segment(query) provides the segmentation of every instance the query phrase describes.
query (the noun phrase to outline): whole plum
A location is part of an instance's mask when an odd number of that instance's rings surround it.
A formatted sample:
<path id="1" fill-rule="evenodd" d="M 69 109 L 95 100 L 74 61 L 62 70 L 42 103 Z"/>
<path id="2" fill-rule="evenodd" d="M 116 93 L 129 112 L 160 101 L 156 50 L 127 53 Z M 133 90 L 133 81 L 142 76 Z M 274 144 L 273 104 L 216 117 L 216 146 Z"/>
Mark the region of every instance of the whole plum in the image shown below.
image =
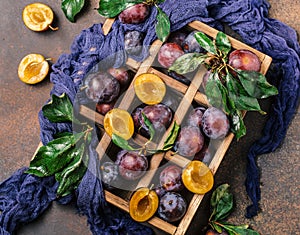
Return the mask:
<path id="1" fill-rule="evenodd" d="M 149 6 L 143 3 L 139 3 L 141 4 L 132 5 L 134 6 L 129 7 L 121 12 L 118 17 L 121 22 L 127 24 L 138 24 L 143 22 L 148 16 L 150 12 L 150 10 Z"/>
<path id="2" fill-rule="evenodd" d="M 199 44 L 196 39 L 194 35 L 199 31 L 197 31 L 195 30 L 190 33 L 189 34 L 185 39 L 183 43 L 183 48 L 184 52 L 189 53 L 197 53 L 204 52 L 204 50 Z"/>
<path id="3" fill-rule="evenodd" d="M 144 37 L 142 32 L 136 31 L 127 31 L 124 36 L 124 45 L 126 52 L 130 55 L 137 55 L 141 52 L 142 46 L 142 42 Z"/>
<path id="4" fill-rule="evenodd" d="M 159 198 L 161 198 L 167 191 L 160 185 L 156 187 L 155 187 L 154 191 L 155 191 Z"/>
<path id="5" fill-rule="evenodd" d="M 150 137 L 149 129 L 145 123 L 144 120 L 142 113 L 147 117 L 152 124 L 155 130 L 159 133 L 161 133 L 166 130 L 169 126 L 172 120 L 173 116 L 172 110 L 167 106 L 163 104 L 158 104 L 154 105 L 148 105 L 143 108 L 137 107 L 132 114 L 132 115 L 136 130 L 140 130 L 138 132 L 146 137 Z"/>
<path id="6" fill-rule="evenodd" d="M 233 50 L 229 55 L 229 65 L 237 69 L 252 71 L 256 71 L 259 72 L 261 67 L 261 63 L 257 55 L 254 53 L 248 50 L 244 49 Z"/>
<path id="7" fill-rule="evenodd" d="M 183 189 L 184 187 L 181 178 L 182 170 L 179 166 L 175 165 L 170 165 L 166 167 L 161 171 L 159 179 L 160 179 L 160 184 L 164 190 L 169 191 L 179 191 Z"/>
<path id="8" fill-rule="evenodd" d="M 168 38 L 168 42 L 175 43 L 182 47 L 183 45 L 183 43 L 185 39 L 187 36 L 187 35 L 184 31 L 183 33 L 180 29 L 180 31 L 176 31 L 170 34 L 170 36 Z"/>
<path id="9" fill-rule="evenodd" d="M 228 235 L 228 233 L 224 230 L 222 230 L 222 233 L 220 233 L 212 229 L 211 229 L 207 230 L 207 231 L 205 235 Z"/>
<path id="10" fill-rule="evenodd" d="M 114 100 L 113 102 L 109 103 L 97 103 L 96 106 L 96 111 L 101 114 L 104 115 L 109 111 L 113 109 L 115 104 Z"/>
<path id="11" fill-rule="evenodd" d="M 112 188 L 113 183 L 117 180 L 119 174 L 118 171 L 118 167 L 115 163 L 111 162 L 105 162 L 101 165 L 100 170 L 101 168 L 101 174 L 102 178 L 101 179 L 105 185 L 106 186 L 109 188 Z"/>
<path id="12" fill-rule="evenodd" d="M 193 126 L 201 127 L 202 123 L 202 118 L 204 111 L 205 113 L 206 108 L 201 106 L 200 106 L 198 107 L 197 107 L 190 112 L 187 119 L 187 124 Z"/>
<path id="13" fill-rule="evenodd" d="M 179 74 L 174 71 L 169 71 L 167 72 L 169 76 L 180 82 L 181 82 L 186 85 L 188 85 L 192 82 L 191 81 L 187 76 Z"/>
<path id="14" fill-rule="evenodd" d="M 138 153 L 139 152 L 132 151 L 122 150 L 117 154 L 117 159 L 115 163 L 117 164 L 119 168 L 119 172 L 122 177 L 127 180 L 136 180 L 140 178 L 145 174 L 148 167 L 148 162 L 147 158 L 143 155 Z"/>
<path id="15" fill-rule="evenodd" d="M 119 67 L 121 68 L 112 68 L 108 69 L 108 73 L 112 75 L 120 84 L 121 88 L 127 88 L 132 78 L 131 79 L 131 75 L 127 68 L 123 67 Z"/>
<path id="16" fill-rule="evenodd" d="M 167 193 L 163 195 L 160 199 L 160 201 L 158 209 L 158 215 L 164 220 L 168 222 L 175 222 L 179 220 L 183 217 L 186 212 L 187 208 L 187 204 L 185 200 L 179 193 L 171 192 L 167 192 Z"/>
<path id="17" fill-rule="evenodd" d="M 214 107 L 209 107 L 204 113 L 202 119 L 202 129 L 206 136 L 207 136 L 212 139 L 219 139 L 224 138 L 227 134 L 229 130 L 230 127 L 229 120 L 225 113 L 219 109 L 218 109 Z"/>
<path id="18" fill-rule="evenodd" d="M 118 81 L 112 76 L 108 73 L 104 72 L 99 72 L 97 73 L 92 73 L 88 75 L 84 82 L 86 87 L 85 92 L 88 98 L 98 103 L 109 103 L 111 102 L 118 97 L 120 90 L 120 85 Z"/>
<path id="19" fill-rule="evenodd" d="M 180 46 L 178 44 L 174 43 L 165 43 L 160 49 L 158 53 L 158 61 L 164 68 L 168 68 L 172 65 L 175 60 L 184 54 L 184 52 Z"/>
<path id="20" fill-rule="evenodd" d="M 202 149 L 204 142 L 204 137 L 201 132 L 199 128 L 195 126 L 184 126 L 186 127 L 182 127 L 175 143 L 174 149 L 181 155 L 188 157 L 194 157 L 196 153 L 197 153 Z"/>

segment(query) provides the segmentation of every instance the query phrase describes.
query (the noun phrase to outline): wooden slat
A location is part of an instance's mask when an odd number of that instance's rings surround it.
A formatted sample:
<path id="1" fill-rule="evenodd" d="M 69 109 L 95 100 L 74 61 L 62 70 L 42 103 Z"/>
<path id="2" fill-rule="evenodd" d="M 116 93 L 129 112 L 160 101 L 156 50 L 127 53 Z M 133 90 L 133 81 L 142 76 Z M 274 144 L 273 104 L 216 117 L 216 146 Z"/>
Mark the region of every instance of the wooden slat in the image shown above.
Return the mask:
<path id="1" fill-rule="evenodd" d="M 106 19 L 102 27 L 103 33 L 105 35 L 107 35 L 111 29 L 112 26 L 115 20 L 115 18 L 110 18 Z"/>

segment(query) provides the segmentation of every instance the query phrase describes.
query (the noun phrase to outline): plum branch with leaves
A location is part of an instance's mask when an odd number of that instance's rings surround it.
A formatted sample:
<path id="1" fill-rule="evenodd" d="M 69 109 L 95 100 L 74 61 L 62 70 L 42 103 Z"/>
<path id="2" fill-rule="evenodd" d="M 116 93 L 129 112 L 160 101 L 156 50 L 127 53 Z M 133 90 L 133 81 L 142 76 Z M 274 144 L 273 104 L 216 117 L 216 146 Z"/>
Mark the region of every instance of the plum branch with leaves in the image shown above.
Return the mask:
<path id="1" fill-rule="evenodd" d="M 149 6 L 153 6 L 157 9 L 156 24 L 155 28 L 158 39 L 164 42 L 168 36 L 170 32 L 170 22 L 169 18 L 163 10 L 158 5 L 166 0 L 99 0 L 99 6 L 98 10 L 99 14 L 105 17 L 109 18 L 113 18 L 119 15 L 123 11 L 128 8 L 138 4 L 144 4 Z M 62 9 L 67 19 L 71 22 L 75 22 L 75 16 L 82 11 L 85 4 L 85 0 L 63 0 L 61 5 L 61 9 Z"/>
<path id="2" fill-rule="evenodd" d="M 186 74 L 195 71 L 203 63 L 208 69 L 205 91 L 207 97 L 210 105 L 223 110 L 231 119 L 232 124 L 231 131 L 236 134 L 237 140 L 246 134 L 246 128 L 243 121 L 243 111 L 258 111 L 263 114 L 265 114 L 265 112 L 261 110 L 258 99 L 266 98 L 278 94 L 277 88 L 268 83 L 266 77 L 258 71 L 237 69 L 229 64 L 229 55 L 232 50 L 232 47 L 229 39 L 226 34 L 219 31 L 214 41 L 202 32 L 197 32 L 194 36 L 199 44 L 208 53 L 188 53 L 183 55 L 176 60 L 169 69 L 179 74 Z"/>

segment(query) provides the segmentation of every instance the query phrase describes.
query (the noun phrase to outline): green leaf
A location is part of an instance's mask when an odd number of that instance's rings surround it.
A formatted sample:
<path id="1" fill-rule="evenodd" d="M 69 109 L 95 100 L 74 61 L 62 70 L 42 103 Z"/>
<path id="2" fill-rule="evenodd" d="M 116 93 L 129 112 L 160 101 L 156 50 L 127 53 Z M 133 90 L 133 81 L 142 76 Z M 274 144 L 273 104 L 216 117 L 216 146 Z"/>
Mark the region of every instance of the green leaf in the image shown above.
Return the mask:
<path id="1" fill-rule="evenodd" d="M 60 96 L 52 95 L 52 100 L 47 104 L 42 107 L 42 111 L 45 117 L 49 119 L 50 122 L 55 122 L 53 123 L 62 122 L 72 122 L 73 120 L 73 107 L 71 102 L 67 95 L 65 93 Z"/>
<path id="2" fill-rule="evenodd" d="M 57 196 L 61 197 L 65 196 L 69 194 L 75 189 L 77 188 L 87 169 L 88 159 L 88 154 L 85 147 L 86 147 L 86 143 L 84 141 L 77 150 L 77 153 L 73 159 L 66 168 L 64 168 L 62 172 L 57 173 L 55 176 L 56 180 L 59 182 L 59 186 L 57 190 Z"/>
<path id="3" fill-rule="evenodd" d="M 222 52 L 224 57 L 226 57 L 231 50 L 231 44 L 229 40 L 229 39 L 226 34 L 220 31 L 219 31 L 216 37 L 216 42 L 215 40 L 216 46 L 221 52 Z"/>
<path id="4" fill-rule="evenodd" d="M 202 32 L 196 32 L 194 36 L 201 47 L 205 48 L 204 49 L 212 54 L 216 55 L 218 54 L 215 46 L 213 42 L 207 35 Z"/>
<path id="5" fill-rule="evenodd" d="M 177 138 L 179 132 L 180 126 L 181 125 L 178 125 L 175 121 L 170 132 L 167 138 L 164 143 L 162 150 L 165 151 L 172 149 L 175 142 Z"/>
<path id="6" fill-rule="evenodd" d="M 129 145 L 128 141 L 121 137 L 113 133 L 112 136 L 112 140 L 114 144 L 115 144 L 122 149 L 127 150 L 136 150 L 131 146 Z"/>
<path id="7" fill-rule="evenodd" d="M 151 122 L 143 112 L 142 111 L 142 115 L 145 125 L 148 127 L 150 135 L 150 141 L 152 141 L 155 134 L 155 130 L 154 127 Z"/>
<path id="8" fill-rule="evenodd" d="M 85 0 L 62 0 L 61 7 L 67 19 L 71 22 L 75 22 L 75 17 L 82 9 L 85 3 Z"/>
<path id="9" fill-rule="evenodd" d="M 222 226 L 225 230 L 229 232 L 229 234 L 240 235 L 261 235 L 256 231 L 248 228 L 248 225 L 237 225 L 239 226 L 228 224 L 230 223 L 224 223 L 226 224 L 222 224 Z"/>
<path id="10" fill-rule="evenodd" d="M 230 114 L 230 108 L 228 105 L 228 93 L 226 88 L 221 82 L 217 73 L 216 72 L 214 73 L 210 73 L 210 74 L 205 87 L 205 92 L 207 97 L 210 104 L 215 107 L 223 110 L 226 114 Z"/>
<path id="11" fill-rule="evenodd" d="M 236 70 L 240 81 L 246 91 L 251 97 L 258 98 L 266 98 L 270 96 L 276 95 L 279 93 L 278 92 L 277 88 L 268 83 L 265 76 L 259 72 L 251 71 Z"/>
<path id="12" fill-rule="evenodd" d="M 51 141 L 46 145 L 40 147 L 30 163 L 29 169 L 25 172 L 28 173 L 33 174 L 39 177 L 43 177 L 52 175 L 64 168 L 74 157 L 77 153 L 76 147 L 76 143 L 82 139 L 85 133 L 82 132 L 77 134 L 71 135 L 67 135 Z"/>
<path id="13" fill-rule="evenodd" d="M 127 8 L 137 4 L 140 3 L 145 2 L 142 0 L 100 0 L 99 2 L 99 6 L 98 10 L 99 14 L 100 14 L 105 17 L 112 18 L 116 16 L 120 13 Z"/>
<path id="14" fill-rule="evenodd" d="M 216 221 L 224 219 L 229 215 L 233 208 L 233 196 L 229 191 L 229 185 L 227 184 L 222 184 L 213 192 L 210 203 L 213 209 L 213 212 L 210 218 L 211 221 Z"/>
<path id="15" fill-rule="evenodd" d="M 200 63 L 201 65 L 207 57 L 207 55 L 199 53 L 187 53 L 181 56 L 177 59 L 175 61 L 169 68 L 169 70 L 175 71 L 176 73 L 181 74 L 185 74 L 191 72 L 195 70 L 199 67 Z"/>
<path id="16" fill-rule="evenodd" d="M 170 32 L 170 21 L 168 16 L 158 7 L 157 6 L 158 13 L 156 17 L 157 21 L 156 27 L 155 27 L 157 38 L 163 42 L 164 42 L 168 36 Z"/>
<path id="17" fill-rule="evenodd" d="M 238 81 L 232 78 L 233 79 L 227 79 L 226 84 L 228 91 L 228 95 L 230 100 L 234 102 L 234 106 L 239 110 L 255 111 L 259 111 L 262 112 L 262 111 L 259 104 L 257 99 L 253 97 L 250 97 L 245 91 L 243 87 Z"/>
<path id="18" fill-rule="evenodd" d="M 235 134 L 237 139 L 239 139 L 246 134 L 246 128 L 243 119 L 241 111 L 237 110 L 230 115 L 231 117 L 232 124 L 231 127 L 231 131 Z"/>

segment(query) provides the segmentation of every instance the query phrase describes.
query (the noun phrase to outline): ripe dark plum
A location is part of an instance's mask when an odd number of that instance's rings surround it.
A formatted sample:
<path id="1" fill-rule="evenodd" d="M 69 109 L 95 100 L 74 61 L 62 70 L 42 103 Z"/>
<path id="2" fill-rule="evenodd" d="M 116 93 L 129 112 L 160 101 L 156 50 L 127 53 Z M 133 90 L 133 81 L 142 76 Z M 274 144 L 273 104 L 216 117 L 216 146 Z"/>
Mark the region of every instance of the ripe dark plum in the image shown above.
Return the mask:
<path id="1" fill-rule="evenodd" d="M 143 22 L 148 16 L 150 12 L 150 9 L 148 5 L 141 3 L 140 3 L 127 8 L 120 13 L 118 18 L 122 23 L 131 24 L 138 24 Z"/>
<path id="2" fill-rule="evenodd" d="M 202 149 L 204 142 L 204 137 L 201 132 L 199 128 L 200 127 L 192 126 L 184 126 L 186 127 L 182 127 L 175 143 L 174 149 L 181 155 L 188 157 L 192 157 Z"/>
<path id="3" fill-rule="evenodd" d="M 158 213 L 159 217 L 168 222 L 175 222 L 179 220 L 183 217 L 186 212 L 187 208 L 187 204 L 185 200 L 179 193 L 171 192 L 167 192 L 167 193 L 163 195 L 160 199 L 160 201 L 158 209 Z"/>
<path id="4" fill-rule="evenodd" d="M 127 31 L 124 36 L 124 45 L 126 52 L 130 55 L 138 55 L 140 52 L 142 48 L 142 42 L 144 37 L 142 32 L 136 31 Z"/>
<path id="5" fill-rule="evenodd" d="M 143 155 L 138 153 L 139 152 L 132 151 L 122 150 L 117 154 L 117 159 L 115 163 L 117 164 L 119 168 L 119 172 L 122 177 L 127 180 L 135 180 L 141 178 L 145 173 L 148 167 L 148 162 L 147 158 Z"/>
<path id="6" fill-rule="evenodd" d="M 219 139 L 224 138 L 227 134 L 229 130 L 230 127 L 229 120 L 225 113 L 219 109 L 218 109 L 214 107 L 209 107 L 204 113 L 202 119 L 202 129 L 206 136 L 207 136 L 212 139 Z"/>
<path id="7" fill-rule="evenodd" d="M 189 85 L 191 82 L 191 80 L 187 77 L 183 75 L 177 73 L 173 71 L 169 71 L 167 72 L 169 76 L 180 82 L 181 82 L 186 85 Z"/>
<path id="8" fill-rule="evenodd" d="M 239 49 L 241 50 L 236 50 L 232 51 L 229 55 L 229 65 L 237 69 L 252 71 L 256 71 L 259 72 L 261 67 L 261 63 L 257 55 L 254 53 L 248 50 L 244 49 Z"/>
<path id="9" fill-rule="evenodd" d="M 102 178 L 101 179 L 105 185 L 106 186 L 109 188 L 113 187 L 114 182 L 117 180 L 119 174 L 118 171 L 118 167 L 115 163 L 111 162 L 105 162 L 101 165 L 100 170 L 101 168 L 101 174 Z"/>
<path id="10" fill-rule="evenodd" d="M 161 171 L 159 179 L 160 179 L 160 184 L 163 189 L 167 191 L 179 191 L 183 189 L 184 187 L 181 178 L 182 170 L 179 166 L 175 165 L 170 165 L 166 167 Z"/>
<path id="11" fill-rule="evenodd" d="M 183 43 L 185 39 L 187 36 L 188 35 L 184 32 L 180 31 L 176 31 L 172 33 L 171 33 L 169 37 L 168 38 L 168 42 L 175 43 L 182 47 L 183 45 Z"/>
<path id="12" fill-rule="evenodd" d="M 174 43 L 165 43 L 160 49 L 158 53 L 158 61 L 163 67 L 168 68 L 172 65 L 175 60 L 184 54 L 184 52 L 180 46 L 178 44 Z"/>
<path id="13" fill-rule="evenodd" d="M 205 162 L 210 159 L 211 159 L 212 155 L 211 150 L 209 147 L 209 140 L 207 139 L 206 138 L 203 146 L 201 150 L 194 156 L 193 160 L 198 160 L 204 162 Z"/>
<path id="14" fill-rule="evenodd" d="M 183 43 L 183 48 L 184 52 L 189 53 L 193 53 L 198 52 L 196 53 L 204 52 L 204 50 L 199 44 L 195 38 L 194 36 L 197 31 L 192 31 L 185 39 Z"/>
<path id="15" fill-rule="evenodd" d="M 114 101 L 110 103 L 97 103 L 96 106 L 96 111 L 101 114 L 104 115 L 109 111 L 114 108 L 115 103 Z"/>
<path id="16" fill-rule="evenodd" d="M 163 104 L 155 104 L 157 105 L 153 105 L 145 106 L 142 111 L 145 115 L 151 122 L 155 129 L 156 130 L 161 132 L 168 128 L 172 120 L 173 115 L 171 109 L 167 106 Z"/>
<path id="17" fill-rule="evenodd" d="M 126 88 L 129 84 L 132 78 L 130 73 L 127 68 L 123 67 L 119 67 L 121 68 L 112 68 L 108 69 L 108 73 L 112 75 L 115 79 L 117 79 L 120 84 L 121 88 Z"/>
<path id="18" fill-rule="evenodd" d="M 160 185 L 156 187 L 154 188 L 156 189 L 154 189 L 159 198 L 161 198 L 167 191 Z"/>
<path id="19" fill-rule="evenodd" d="M 120 85 L 118 81 L 112 76 L 108 73 L 104 72 L 96 72 L 98 73 L 93 73 L 89 74 L 85 80 L 85 85 L 86 87 L 85 92 L 87 96 L 87 97 L 95 102 L 104 103 L 109 103 L 113 101 L 114 99 L 118 97 L 120 90 Z"/>
<path id="20" fill-rule="evenodd" d="M 204 234 L 207 235 L 228 235 L 228 233 L 224 230 L 222 230 L 222 233 L 220 233 L 212 229 L 208 229 L 210 230 L 206 230 L 208 231 Z"/>
<path id="21" fill-rule="evenodd" d="M 172 120 L 173 116 L 172 110 L 167 106 L 163 104 L 158 104 L 154 105 L 148 105 L 143 108 L 137 107 L 132 114 L 132 115 L 136 130 L 140 130 L 138 132 L 146 137 L 150 137 L 149 129 L 146 125 L 143 118 L 142 113 L 146 114 L 145 115 L 149 120 L 152 124 L 157 133 L 161 133 L 166 130 L 169 126 Z"/>
<path id="22" fill-rule="evenodd" d="M 202 118 L 204 111 L 205 113 L 206 108 L 201 106 L 197 107 L 190 112 L 187 119 L 187 125 L 195 126 L 200 127 L 201 127 L 202 123 Z"/>

